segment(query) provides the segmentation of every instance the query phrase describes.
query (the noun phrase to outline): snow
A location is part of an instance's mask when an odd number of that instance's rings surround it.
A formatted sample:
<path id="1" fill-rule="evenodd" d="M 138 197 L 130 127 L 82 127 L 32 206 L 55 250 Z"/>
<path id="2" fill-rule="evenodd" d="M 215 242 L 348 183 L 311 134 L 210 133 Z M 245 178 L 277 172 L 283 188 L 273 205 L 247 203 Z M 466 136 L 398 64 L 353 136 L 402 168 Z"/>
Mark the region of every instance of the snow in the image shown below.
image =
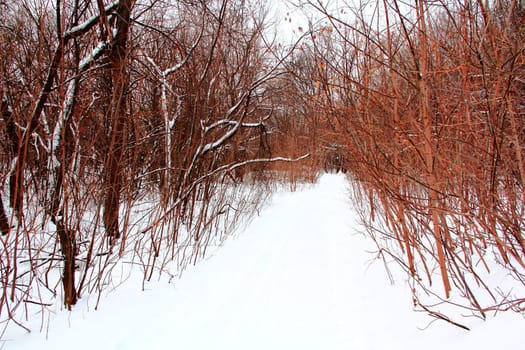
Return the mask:
<path id="1" fill-rule="evenodd" d="M 525 320 L 522 314 L 501 313 L 485 322 L 473 318 L 466 321 L 473 331 L 468 332 L 441 321 L 433 322 L 427 315 L 412 311 L 411 296 L 402 275 L 397 276 L 395 285 L 390 283 L 382 263 L 374 258 L 372 242 L 359 232 L 360 226 L 348 200 L 347 181 L 341 175 L 324 175 L 316 185 L 306 186 L 293 193 L 282 191 L 275 195 L 270 203 L 244 230 L 228 240 L 205 260 L 190 268 L 178 280 L 150 282 L 142 292 L 140 271 L 115 289 L 103 295 L 98 311 L 93 310 L 98 296 L 84 296 L 72 312 L 56 309 L 45 323 L 45 329 L 28 334 L 13 328 L 4 337 L 3 349 L 137 349 L 175 348 L 184 349 L 412 349 L 523 349 Z"/>

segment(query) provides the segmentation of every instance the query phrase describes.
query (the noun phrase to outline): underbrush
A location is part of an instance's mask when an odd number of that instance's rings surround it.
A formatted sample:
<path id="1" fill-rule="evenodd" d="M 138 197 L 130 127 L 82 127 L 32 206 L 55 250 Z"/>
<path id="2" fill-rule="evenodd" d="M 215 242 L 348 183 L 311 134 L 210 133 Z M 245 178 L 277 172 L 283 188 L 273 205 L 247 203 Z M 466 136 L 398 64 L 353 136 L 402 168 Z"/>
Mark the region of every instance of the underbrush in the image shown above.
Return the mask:
<path id="1" fill-rule="evenodd" d="M 428 314 L 437 319 L 446 321 L 461 328 L 469 329 L 460 321 L 466 317 L 477 317 L 486 319 L 489 314 L 510 310 L 523 313 L 525 306 L 525 271 L 519 255 L 515 256 L 499 248 L 500 243 L 509 248 L 516 245 L 505 232 L 505 227 L 498 224 L 496 235 L 486 231 L 476 218 L 454 210 L 448 210 L 441 223 L 439 230 L 447 233 L 443 242 L 445 258 L 446 275 L 444 277 L 435 239 L 432 218 L 425 210 L 408 210 L 410 203 L 384 196 L 362 183 L 353 180 L 352 198 L 366 233 L 376 244 L 377 249 L 374 253 L 384 264 L 389 278 L 393 282 L 394 271 L 400 270 L 404 273 L 411 288 L 414 309 Z M 451 283 L 451 290 L 447 292 L 442 285 L 445 278 Z M 405 193 L 408 198 L 424 198 L 415 193 L 411 194 Z"/>
<path id="2" fill-rule="evenodd" d="M 111 241 L 106 234 L 102 221 L 103 207 L 96 198 L 86 193 L 77 197 L 85 200 L 68 203 L 61 218 L 75 242 L 74 289 L 77 299 L 87 295 L 96 296 L 98 307 L 102 293 L 117 287 L 139 270 L 142 275 L 142 285 L 136 286 L 144 288 L 149 280 L 164 278 L 170 282 L 180 276 L 188 265 L 195 264 L 221 245 L 225 239 L 248 223 L 263 207 L 272 193 L 291 185 L 281 174 L 268 172 L 262 179 L 253 177 L 242 182 L 224 181 L 206 181 L 195 185 L 189 193 L 165 199 L 158 191 L 144 190 L 123 201 L 120 206 L 120 237 L 118 241 Z M 8 234 L 0 238 L 0 263 L 2 290 L 0 309 L 1 338 L 7 328 L 16 325 L 29 331 L 37 327 L 42 330 L 50 312 L 54 312 L 61 307 L 69 308 L 65 301 L 66 264 L 57 233 L 57 227 L 36 195 L 27 197 L 23 216 L 18 219 L 11 211 L 7 213 L 11 219 L 12 227 Z"/>

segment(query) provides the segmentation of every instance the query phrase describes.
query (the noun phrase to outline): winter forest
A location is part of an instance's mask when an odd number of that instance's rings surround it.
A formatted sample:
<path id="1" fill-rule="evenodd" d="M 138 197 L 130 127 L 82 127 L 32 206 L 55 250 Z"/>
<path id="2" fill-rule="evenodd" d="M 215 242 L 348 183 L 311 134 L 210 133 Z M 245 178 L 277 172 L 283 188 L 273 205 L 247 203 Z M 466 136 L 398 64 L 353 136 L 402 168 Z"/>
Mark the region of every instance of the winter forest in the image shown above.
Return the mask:
<path id="1" fill-rule="evenodd" d="M 411 286 L 414 307 L 453 326 L 465 327 L 434 307 L 446 302 L 466 314 L 484 318 L 486 313 L 498 310 L 525 311 L 525 294 L 508 292 L 486 277 L 495 269 L 503 269 L 518 287 L 525 287 L 525 6 L 524 0 L 377 1 L 145 0 L 0 0 L 0 337 L 9 326 L 29 330 L 28 319 L 57 301 L 70 311 L 84 295 L 97 295 L 114 284 L 114 271 L 126 264 L 142 272 L 144 284 L 162 274 L 172 275 L 201 260 L 211 246 L 219 244 L 244 220 L 256 214 L 273 191 L 283 184 L 293 191 L 298 184 L 315 182 L 322 172 L 343 172 L 351 185 L 351 199 L 357 208 L 368 238 L 375 243 L 378 260 L 393 261 L 404 271 Z"/>

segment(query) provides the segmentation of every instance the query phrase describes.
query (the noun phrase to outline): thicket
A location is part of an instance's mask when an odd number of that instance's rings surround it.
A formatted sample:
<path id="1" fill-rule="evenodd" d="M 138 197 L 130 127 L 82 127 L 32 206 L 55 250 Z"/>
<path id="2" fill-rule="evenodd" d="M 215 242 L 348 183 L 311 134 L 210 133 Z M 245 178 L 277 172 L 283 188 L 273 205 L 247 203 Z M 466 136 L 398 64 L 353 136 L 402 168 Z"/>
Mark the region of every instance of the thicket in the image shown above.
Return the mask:
<path id="1" fill-rule="evenodd" d="M 277 48 L 267 29 L 267 8 L 260 2 L 210 1 L 75 1 L 20 0 L 0 3 L 0 23 L 1 120 L 0 177 L 0 272 L 0 323 L 14 322 L 23 327 L 29 316 L 35 314 L 35 307 L 43 312 L 58 297 L 69 310 L 85 293 L 99 293 L 109 285 L 117 283 L 115 266 L 135 266 L 143 270 L 145 282 L 158 273 L 175 275 L 204 255 L 210 245 L 219 244 L 243 217 L 251 215 L 263 202 L 276 178 L 267 168 L 273 163 L 293 160 L 271 150 L 272 117 L 277 108 L 278 81 L 286 72 L 281 63 L 289 54 L 289 50 Z"/>
<path id="2" fill-rule="evenodd" d="M 311 10 L 323 15 L 324 20 L 317 31 L 312 31 L 310 57 L 316 61 L 321 91 L 316 103 L 324 107 L 325 116 L 340 134 L 338 143 L 343 145 L 349 173 L 355 181 L 354 191 L 370 234 L 378 245 L 378 255 L 389 261 L 396 261 L 408 274 L 413 287 L 414 305 L 434 316 L 455 323 L 440 308 L 441 301 L 453 303 L 465 312 L 484 317 L 488 311 L 506 309 L 525 310 L 525 300 L 520 292 L 507 290 L 492 282 L 490 274 L 504 272 L 516 287 L 525 285 L 524 187 L 525 173 L 525 4 L 521 1 L 418 1 L 406 3 L 394 0 L 361 3 L 361 7 L 324 5 L 319 1 L 308 1 Z M 433 284 L 442 285 L 440 289 L 433 288 Z"/>
<path id="3" fill-rule="evenodd" d="M 1 273 L 0 322 L 23 325 L 36 306 L 44 312 L 57 296 L 70 309 L 83 294 L 100 292 L 115 282 L 115 268 L 124 257 L 143 271 L 145 282 L 158 273 L 175 275 L 202 256 L 210 245 L 219 244 L 243 217 L 252 215 L 277 182 L 313 181 L 321 171 L 344 171 L 349 175 L 369 234 L 377 243 L 379 257 L 397 262 L 409 274 L 416 306 L 438 318 L 455 323 L 430 302 L 449 302 L 482 317 L 490 310 L 524 310 L 524 297 L 505 293 L 486 279 L 496 263 L 520 285 L 525 285 L 524 201 L 525 83 L 525 7 L 522 1 L 417 1 L 409 4 L 391 0 L 362 3 L 303 1 L 296 4 L 321 20 L 301 30 L 301 37 L 291 46 L 280 44 L 264 2 L 223 0 L 171 1 L 18 0 L 0 3 L 0 140 L 0 269 Z M 442 289 L 434 289 L 436 278 Z"/>

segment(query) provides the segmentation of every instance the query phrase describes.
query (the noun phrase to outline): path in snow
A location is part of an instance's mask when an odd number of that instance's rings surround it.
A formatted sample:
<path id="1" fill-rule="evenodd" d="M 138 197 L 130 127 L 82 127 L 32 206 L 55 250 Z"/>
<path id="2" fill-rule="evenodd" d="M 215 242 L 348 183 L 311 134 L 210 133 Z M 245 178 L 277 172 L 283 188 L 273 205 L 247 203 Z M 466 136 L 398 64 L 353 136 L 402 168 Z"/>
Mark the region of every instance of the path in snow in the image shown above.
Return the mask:
<path id="1" fill-rule="evenodd" d="M 423 314 L 411 312 L 411 297 L 400 279 L 399 285 L 391 286 L 379 261 L 370 265 L 372 244 L 361 235 L 354 234 L 359 226 L 347 202 L 346 182 L 342 176 L 325 175 L 317 185 L 294 193 L 277 194 L 271 203 L 242 233 L 230 239 L 211 257 L 191 268 L 178 280 L 171 284 L 159 282 L 149 286 L 147 291 L 141 293 L 136 285 L 126 284 L 104 298 L 99 311 L 92 311 L 95 301 L 84 297 L 73 313 L 60 312 L 50 324 L 46 342 L 46 332 L 17 336 L 5 343 L 5 349 L 204 349 L 266 349 L 301 349 L 443 349 L 521 349 L 525 342 L 523 317 L 515 314 L 504 314 L 490 322 L 474 323 L 473 331 L 466 332 L 445 323 L 435 323 L 425 331 L 418 330 L 431 320 Z"/>

